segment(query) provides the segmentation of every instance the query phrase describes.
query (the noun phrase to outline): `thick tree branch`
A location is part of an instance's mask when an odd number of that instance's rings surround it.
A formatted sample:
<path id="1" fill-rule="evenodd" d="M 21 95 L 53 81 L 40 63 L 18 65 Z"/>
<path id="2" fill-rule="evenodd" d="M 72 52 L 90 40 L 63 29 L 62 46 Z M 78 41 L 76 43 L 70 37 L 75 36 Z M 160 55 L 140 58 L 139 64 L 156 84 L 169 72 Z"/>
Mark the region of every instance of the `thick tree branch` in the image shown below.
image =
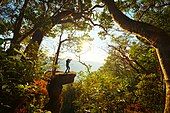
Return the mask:
<path id="1" fill-rule="evenodd" d="M 23 41 L 26 37 L 30 35 L 36 31 L 38 27 L 34 27 L 27 32 L 22 35 L 18 40 L 19 43 Z"/>
<path id="2" fill-rule="evenodd" d="M 152 25 L 142 22 L 136 21 L 131 19 L 125 15 L 118 9 L 113 1 L 107 0 L 103 0 L 107 7 L 108 7 L 109 11 L 112 15 L 114 19 L 120 26 L 121 27 L 126 30 L 139 36 L 140 37 L 142 37 L 149 42 L 151 42 L 149 43 L 155 47 L 157 47 L 160 42 L 160 41 L 165 40 L 169 40 L 170 42 L 170 39 L 166 37 L 169 37 L 167 33 L 161 29 L 158 28 Z M 164 43 L 166 43 L 165 41 Z M 161 38 L 163 39 L 160 39 Z"/>
<path id="3" fill-rule="evenodd" d="M 135 21 L 131 19 L 122 13 L 116 6 L 114 2 L 114 0 L 113 1 L 109 0 L 103 0 L 106 4 L 107 8 L 108 6 L 109 11 L 112 15 L 114 19 L 120 26 L 121 27 L 126 30 L 132 33 L 134 33 L 140 37 L 143 37 L 143 39 L 149 41 L 150 45 L 154 46 L 155 47 L 159 62 L 163 73 L 166 86 L 166 101 L 164 113 L 170 113 L 170 37 L 165 31 L 154 26 L 149 24 L 137 21 Z"/>
<path id="4" fill-rule="evenodd" d="M 90 23 L 94 26 L 96 26 L 101 27 L 107 34 L 107 31 L 104 26 L 103 26 L 100 24 L 95 24 L 90 18 L 83 16 L 85 19 L 86 20 L 90 21 Z"/>
<path id="5" fill-rule="evenodd" d="M 96 8 L 102 8 L 106 5 L 105 4 L 103 5 L 96 5 L 91 8 L 90 11 L 91 12 Z"/>
<path id="6" fill-rule="evenodd" d="M 25 1 L 21 10 L 19 16 L 16 20 L 14 26 L 14 40 L 18 40 L 16 39 L 19 38 L 20 34 L 20 32 L 19 32 L 21 28 L 22 22 L 26 8 L 27 8 L 27 5 L 29 0 L 25 0 Z"/>
<path id="7" fill-rule="evenodd" d="M 74 12 L 71 10 L 66 10 L 68 11 L 64 11 L 60 12 L 52 17 L 51 19 L 52 19 L 53 26 L 57 24 L 64 18 L 72 14 Z"/>

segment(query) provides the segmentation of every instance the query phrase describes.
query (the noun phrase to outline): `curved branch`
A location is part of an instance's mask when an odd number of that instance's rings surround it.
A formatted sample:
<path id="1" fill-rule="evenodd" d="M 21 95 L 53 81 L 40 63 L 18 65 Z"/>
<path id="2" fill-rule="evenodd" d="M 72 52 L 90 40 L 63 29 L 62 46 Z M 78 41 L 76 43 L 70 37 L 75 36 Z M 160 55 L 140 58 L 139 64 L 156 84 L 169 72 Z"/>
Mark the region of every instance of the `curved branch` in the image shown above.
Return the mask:
<path id="1" fill-rule="evenodd" d="M 120 26 L 121 27 L 126 30 L 137 35 L 138 36 L 142 37 L 146 40 L 150 42 L 150 45 L 154 45 L 152 46 L 156 47 L 162 43 L 166 43 L 165 40 L 166 40 L 170 41 L 168 34 L 164 31 L 163 30 L 156 27 L 152 25 L 142 22 L 136 21 L 131 19 L 125 15 L 118 9 L 113 1 L 109 0 L 103 0 L 106 5 L 107 6 L 109 11 L 112 15 L 114 19 Z"/>
<path id="2" fill-rule="evenodd" d="M 75 55 L 78 57 L 79 64 L 80 63 L 86 67 L 88 74 L 92 73 L 91 72 L 90 70 L 90 66 L 85 63 L 86 62 L 82 62 L 80 56 Z"/>
<path id="3" fill-rule="evenodd" d="M 28 36 L 37 30 L 38 27 L 34 27 L 20 37 L 18 40 L 19 44 L 21 42 Z"/>
<path id="4" fill-rule="evenodd" d="M 90 11 L 91 12 L 96 8 L 102 8 L 106 5 L 105 4 L 103 5 L 96 5 L 91 8 Z"/>
<path id="5" fill-rule="evenodd" d="M 94 26 L 96 26 L 101 27 L 107 34 L 107 30 L 104 28 L 105 27 L 100 24 L 95 24 L 90 18 L 83 16 L 86 20 L 90 21 L 90 23 Z"/>
<path id="6" fill-rule="evenodd" d="M 166 97 L 165 108 L 164 113 L 170 113 L 170 92 L 170 55 L 170 36 L 165 31 L 154 26 L 149 24 L 137 21 L 135 21 L 131 19 L 122 13 L 116 6 L 114 2 L 114 0 L 113 1 L 109 0 L 103 0 L 106 4 L 115 21 L 124 29 L 132 33 L 134 33 L 139 36 L 144 38 L 144 40 L 146 40 L 150 42 L 150 46 L 151 45 L 155 47 L 158 58 L 164 77 L 166 88 Z"/>
<path id="7" fill-rule="evenodd" d="M 149 73 L 149 71 L 144 68 L 138 61 L 134 59 L 135 60 L 132 60 L 120 50 L 112 45 L 108 45 L 108 46 L 113 48 L 121 54 L 129 64 L 135 71 L 136 69 L 136 72 L 140 72 L 139 71 L 134 65 L 133 67 L 133 64 L 134 63 L 141 68 L 145 73 Z M 132 63 L 132 62 L 133 62 L 133 63 Z"/>
<path id="8" fill-rule="evenodd" d="M 21 28 L 22 22 L 26 8 L 27 8 L 27 3 L 28 5 L 29 0 L 25 0 L 25 1 L 21 10 L 19 14 L 19 16 L 16 20 L 14 26 L 14 38 L 17 39 L 19 37 L 20 33 L 19 32 Z"/>

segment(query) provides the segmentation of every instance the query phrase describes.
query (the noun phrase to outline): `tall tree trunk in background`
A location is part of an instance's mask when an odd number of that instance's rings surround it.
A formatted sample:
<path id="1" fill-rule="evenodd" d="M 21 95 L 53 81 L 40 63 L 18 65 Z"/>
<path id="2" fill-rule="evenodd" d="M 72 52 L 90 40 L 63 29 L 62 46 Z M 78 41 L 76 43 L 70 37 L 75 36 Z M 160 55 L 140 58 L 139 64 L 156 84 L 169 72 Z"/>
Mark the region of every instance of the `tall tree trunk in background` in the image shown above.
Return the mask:
<path id="1" fill-rule="evenodd" d="M 156 49 L 156 51 L 160 64 L 164 77 L 165 82 L 166 86 L 166 101 L 165 106 L 164 113 L 170 113 L 170 36 L 164 31 L 152 25 L 145 23 L 133 20 L 128 17 L 121 12 L 116 6 L 113 0 L 103 0 L 103 1 L 106 5 L 107 6 L 109 11 L 112 15 L 115 21 L 124 29 L 141 37 Z"/>
<path id="2" fill-rule="evenodd" d="M 41 43 L 44 36 L 44 33 L 39 29 L 37 29 L 33 34 L 32 38 L 26 48 L 24 52 L 25 53 L 27 54 L 27 57 L 29 57 L 34 60 L 37 58 L 38 51 Z"/>
<path id="3" fill-rule="evenodd" d="M 61 48 L 61 45 L 65 42 L 71 40 L 70 38 L 67 38 L 63 40 L 61 39 L 62 37 L 63 32 L 62 32 L 59 38 L 59 42 L 57 50 L 54 57 L 53 64 L 52 72 L 52 76 L 54 76 L 57 68 L 56 69 L 56 65 L 58 65 L 59 56 Z"/>
<path id="4" fill-rule="evenodd" d="M 56 69 L 56 65 L 58 65 L 58 62 L 60 50 L 62 42 L 61 41 L 62 33 L 59 39 L 59 44 L 58 45 L 57 52 L 55 54 L 53 64 L 52 72 L 52 76 L 54 76 L 57 68 Z"/>

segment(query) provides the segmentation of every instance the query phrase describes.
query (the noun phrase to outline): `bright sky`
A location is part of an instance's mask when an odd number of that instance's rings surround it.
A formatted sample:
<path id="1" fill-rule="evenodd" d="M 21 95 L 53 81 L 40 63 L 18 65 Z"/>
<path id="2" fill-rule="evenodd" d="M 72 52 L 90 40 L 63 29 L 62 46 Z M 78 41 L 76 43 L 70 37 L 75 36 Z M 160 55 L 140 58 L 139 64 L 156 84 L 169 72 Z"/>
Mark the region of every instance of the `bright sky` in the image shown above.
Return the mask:
<path id="1" fill-rule="evenodd" d="M 107 57 L 107 52 L 104 50 L 107 50 L 107 44 L 109 43 L 109 39 L 105 40 L 101 40 L 98 36 L 98 34 L 97 34 L 99 30 L 99 28 L 95 27 L 89 34 L 93 39 L 94 37 L 94 40 L 90 42 L 87 42 L 83 43 L 83 47 L 82 52 L 80 52 L 81 61 L 89 61 L 101 63 L 104 63 L 104 59 L 108 58 Z M 42 47 L 46 49 L 48 52 L 49 56 L 53 55 L 56 51 L 58 39 L 58 37 L 57 37 L 53 39 L 51 38 L 44 38 L 43 42 L 42 43 Z M 65 59 L 70 58 L 74 60 L 78 60 L 78 59 L 75 54 L 76 53 L 67 52 L 63 52 L 65 53 L 60 53 L 60 58 Z"/>

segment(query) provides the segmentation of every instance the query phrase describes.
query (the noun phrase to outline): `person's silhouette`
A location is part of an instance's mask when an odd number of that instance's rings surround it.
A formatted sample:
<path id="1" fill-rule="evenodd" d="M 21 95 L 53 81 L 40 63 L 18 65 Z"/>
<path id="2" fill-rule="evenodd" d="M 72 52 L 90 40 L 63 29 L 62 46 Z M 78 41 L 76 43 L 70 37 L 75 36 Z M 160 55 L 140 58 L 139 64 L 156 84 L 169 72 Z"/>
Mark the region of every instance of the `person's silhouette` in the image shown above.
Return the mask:
<path id="1" fill-rule="evenodd" d="M 67 59 L 66 62 L 66 68 L 65 73 L 66 73 L 70 72 L 70 68 L 69 64 L 71 61 L 71 59 Z"/>

